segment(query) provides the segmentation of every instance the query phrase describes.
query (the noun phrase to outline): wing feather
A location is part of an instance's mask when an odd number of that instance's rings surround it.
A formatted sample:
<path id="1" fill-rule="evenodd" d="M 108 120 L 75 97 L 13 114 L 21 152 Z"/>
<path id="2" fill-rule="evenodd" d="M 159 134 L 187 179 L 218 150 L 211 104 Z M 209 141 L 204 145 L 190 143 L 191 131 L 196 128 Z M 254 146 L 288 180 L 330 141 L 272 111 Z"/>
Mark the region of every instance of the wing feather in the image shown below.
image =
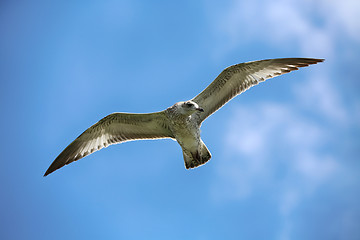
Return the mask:
<path id="1" fill-rule="evenodd" d="M 234 97 L 240 94 L 255 85 L 268 79 L 299 69 L 300 67 L 304 67 L 324 61 L 323 59 L 301 58 L 281 58 L 279 59 L 272 59 L 256 61 L 238 64 L 229 67 L 222 71 L 218 77 L 204 90 L 194 98 L 192 100 L 205 110 L 197 115 L 199 123 L 200 123 Z"/>
<path id="2" fill-rule="evenodd" d="M 143 114 L 115 113 L 108 115 L 92 126 L 85 131 L 68 146 L 64 149 L 49 167 L 44 176 L 45 176 L 62 167 L 72 162 L 80 159 L 92 153 L 110 145 L 133 140 L 144 139 L 169 138 L 174 138 L 174 137 L 167 124 L 167 119 L 163 110 L 162 112 Z"/>

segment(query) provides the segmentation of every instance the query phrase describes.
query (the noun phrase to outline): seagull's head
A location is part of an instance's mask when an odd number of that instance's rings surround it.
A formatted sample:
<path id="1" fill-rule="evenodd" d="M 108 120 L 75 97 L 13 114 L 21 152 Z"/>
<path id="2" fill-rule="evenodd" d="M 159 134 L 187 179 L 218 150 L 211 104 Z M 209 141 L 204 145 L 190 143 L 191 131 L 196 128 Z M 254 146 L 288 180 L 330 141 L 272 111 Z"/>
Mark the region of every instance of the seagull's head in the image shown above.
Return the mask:
<path id="1" fill-rule="evenodd" d="M 176 107 L 178 112 L 183 115 L 190 115 L 194 113 L 195 112 L 202 112 L 204 111 L 198 104 L 193 101 L 189 100 L 190 101 L 179 102 L 175 104 Z"/>

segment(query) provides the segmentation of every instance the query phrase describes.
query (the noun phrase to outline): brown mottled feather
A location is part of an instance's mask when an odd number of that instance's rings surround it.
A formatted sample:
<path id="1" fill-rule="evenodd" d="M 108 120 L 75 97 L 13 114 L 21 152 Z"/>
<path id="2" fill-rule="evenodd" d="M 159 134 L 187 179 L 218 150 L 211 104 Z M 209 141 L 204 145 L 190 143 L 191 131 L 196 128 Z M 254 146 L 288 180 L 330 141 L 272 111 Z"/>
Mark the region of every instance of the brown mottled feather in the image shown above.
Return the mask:
<path id="1" fill-rule="evenodd" d="M 258 83 L 266 80 L 292 71 L 297 70 L 301 67 L 309 66 L 309 65 L 324 61 L 323 59 L 301 58 L 280 58 L 278 59 L 273 59 L 256 61 L 238 64 L 229 67 L 222 71 L 218 77 L 204 90 L 194 98 L 191 100 L 197 103 L 200 107 L 204 109 L 204 112 L 197 113 L 199 124 L 203 121 L 235 96 L 240 94 Z"/>
<path id="2" fill-rule="evenodd" d="M 64 149 L 47 170 L 44 176 L 45 176 L 62 167 L 72 162 L 80 159 L 109 145 L 133 140 L 142 139 L 173 138 L 172 134 L 168 127 L 166 117 L 164 112 L 156 112 L 158 113 L 141 114 L 119 113 L 114 113 L 105 117 L 85 131 L 68 146 Z"/>

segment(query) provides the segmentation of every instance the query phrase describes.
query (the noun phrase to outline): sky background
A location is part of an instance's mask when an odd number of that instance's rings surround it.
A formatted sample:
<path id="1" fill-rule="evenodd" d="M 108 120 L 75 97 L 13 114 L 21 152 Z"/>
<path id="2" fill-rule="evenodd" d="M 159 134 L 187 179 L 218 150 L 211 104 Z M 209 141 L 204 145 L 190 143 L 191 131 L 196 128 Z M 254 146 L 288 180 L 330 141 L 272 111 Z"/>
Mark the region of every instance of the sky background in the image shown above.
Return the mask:
<path id="1" fill-rule="evenodd" d="M 321 0 L 183 1 L 102 0 L 98 1 L 1 1 L 0 6 L 0 92 L 2 140 L 0 146 L 0 239 L 271 239 L 280 240 L 295 239 L 360 239 L 360 22 L 360 0 Z M 325 62 L 266 81 L 237 97 L 205 121 L 202 127 L 202 138 L 212 154 L 212 159 L 205 165 L 194 170 L 185 170 L 180 146 L 172 140 L 140 141 L 111 146 L 67 166 L 43 179 L 43 174 L 59 153 L 82 132 L 103 117 L 113 112 L 150 112 L 163 110 L 177 102 L 190 99 L 206 87 L 225 67 L 238 63 L 277 57 L 303 57 L 326 58 Z"/>

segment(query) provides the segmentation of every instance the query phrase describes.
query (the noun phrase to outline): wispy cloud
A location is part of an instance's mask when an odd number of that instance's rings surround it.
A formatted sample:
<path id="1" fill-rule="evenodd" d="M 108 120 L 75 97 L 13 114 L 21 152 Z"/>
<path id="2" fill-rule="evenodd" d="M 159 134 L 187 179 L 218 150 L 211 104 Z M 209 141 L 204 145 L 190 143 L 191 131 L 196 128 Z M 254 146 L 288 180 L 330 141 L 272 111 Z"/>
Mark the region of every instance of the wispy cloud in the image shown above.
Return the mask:
<path id="1" fill-rule="evenodd" d="M 341 94 L 334 86 L 329 78 L 327 78 L 328 72 L 324 71 L 322 72 L 317 72 L 308 76 L 305 82 L 295 84 L 293 89 L 296 97 L 299 104 L 311 111 L 315 111 L 322 116 L 328 120 L 343 124 L 348 124 L 350 120 L 349 118 L 348 108 L 343 102 Z"/>
<path id="2" fill-rule="evenodd" d="M 211 13 L 218 12 L 216 16 L 211 16 L 210 21 L 221 39 L 228 42 L 221 48 L 217 50 L 223 54 L 236 48 L 240 47 L 246 42 L 262 39 L 267 43 L 287 48 L 296 46 L 303 54 L 315 57 L 319 56 L 328 58 L 332 56 L 336 42 L 341 40 L 345 37 L 358 41 L 360 40 L 360 23 L 357 15 L 360 8 L 360 3 L 355 0 L 346 0 L 342 1 L 332 0 L 329 1 L 325 0 L 315 2 L 308 0 L 303 1 L 289 0 L 272 1 L 268 0 L 246 2 L 233 0 L 227 4 L 217 5 L 208 5 L 211 9 L 215 8 L 218 10 Z"/>
<path id="3" fill-rule="evenodd" d="M 329 77 L 341 60 L 339 53 L 335 51 L 337 46 L 343 41 L 344 34 L 352 39 L 356 40 L 360 35 L 360 24 L 354 13 L 354 9 L 360 9 L 358 1 L 346 0 L 342 3 L 338 1 L 319 1 L 321 2 L 288 0 L 272 1 L 264 0 L 247 2 L 239 1 L 232 1 L 225 7 L 219 7 L 219 15 L 211 18 L 215 31 L 228 43 L 219 45 L 214 54 L 218 56 L 225 55 L 237 48 L 242 48 L 246 42 L 257 40 L 277 48 L 293 49 L 302 56 L 324 58 L 328 60 L 318 70 L 314 69 L 307 77 L 307 81 L 295 85 L 295 93 L 298 103 L 317 111 L 333 120 L 345 125 L 349 119 L 349 110 L 345 107 L 341 95 L 337 89 L 335 79 Z M 349 10 L 349 14 L 342 13 Z"/>
<path id="4" fill-rule="evenodd" d="M 336 162 L 333 157 L 328 155 L 321 150 L 328 143 L 329 135 L 325 127 L 318 122 L 314 122 L 301 116 L 289 106 L 275 103 L 261 103 L 251 106 L 239 106 L 235 114 L 228 124 L 228 129 L 226 135 L 226 154 L 225 158 L 228 162 L 220 166 L 219 175 L 229 184 L 237 184 L 234 188 L 240 191 L 247 189 L 245 192 L 239 193 L 235 192 L 234 198 L 243 197 L 250 193 L 252 188 L 257 188 L 252 180 L 261 178 L 263 182 L 278 181 L 277 179 L 273 179 L 272 171 L 275 171 L 279 163 L 285 166 L 290 175 L 284 177 L 292 179 L 295 175 L 297 179 L 301 178 L 304 182 L 311 181 L 311 187 L 320 185 L 329 178 L 336 172 L 338 167 Z"/>
<path id="5" fill-rule="evenodd" d="M 319 10 L 321 11 L 322 15 L 327 21 L 330 27 L 333 32 L 336 36 L 340 30 L 348 37 L 360 43 L 360 23 L 358 20 L 358 15 L 360 7 L 360 2 L 356 0 L 345 0 L 341 1 L 333 0 L 321 0 L 320 3 Z M 345 36 L 339 35 L 338 38 L 342 38 Z"/>
<path id="6" fill-rule="evenodd" d="M 216 170 L 217 177 L 213 183 L 212 196 L 215 201 L 245 201 L 262 191 L 273 195 L 272 191 L 276 191 L 276 201 L 278 205 L 278 213 L 283 219 L 283 226 L 278 235 L 279 239 L 293 239 L 292 235 L 298 223 L 293 214 L 304 205 L 307 199 L 317 196 L 319 190 L 323 188 L 331 189 L 334 182 L 342 185 L 351 178 L 355 183 L 356 173 L 344 160 L 343 154 L 345 147 L 338 137 L 351 129 L 359 129 L 360 115 L 358 98 L 351 104 L 340 85 L 357 80 L 345 80 L 339 67 L 346 63 L 358 62 L 358 56 L 352 46 L 360 42 L 360 22 L 357 15 L 360 10 L 360 2 L 356 0 L 331 0 L 311 1 L 282 0 L 278 1 L 264 0 L 246 2 L 233 0 L 220 5 L 207 5 L 212 9 L 216 9 L 209 18 L 215 35 L 219 41 L 213 54 L 218 60 L 255 42 L 283 52 L 291 52 L 291 57 L 296 56 L 326 58 L 325 63 L 314 67 L 307 72 L 303 80 L 295 82 L 289 90 L 293 93 L 294 98 L 287 103 L 274 101 L 270 103 L 264 99 L 260 99 L 248 106 L 238 105 L 226 124 L 228 128 L 224 136 L 224 155 Z M 350 215 L 342 212 L 337 214 L 348 221 L 358 222 L 356 215 Z M 339 231 L 347 236 L 351 233 L 356 233 L 355 227 Z M 347 68 L 347 76 L 358 76 L 356 70 Z"/>
<path id="7" fill-rule="evenodd" d="M 323 150 L 336 141 L 336 137 L 328 132 L 327 126 L 318 121 L 312 121 L 291 106 L 279 103 L 258 103 L 250 106 L 238 106 L 228 125 L 225 137 L 226 146 L 224 150 L 225 154 L 222 158 L 222 164 L 217 166 L 217 177 L 213 186 L 212 196 L 216 202 L 245 200 L 262 191 L 276 191 L 275 197 L 277 202 L 279 215 L 284 218 L 284 224 L 280 239 L 288 239 L 291 234 L 292 222 L 292 214 L 303 201 L 315 193 L 320 188 L 330 184 L 340 176 L 345 176 L 338 156 Z M 278 174 L 281 170 L 280 178 Z"/>

